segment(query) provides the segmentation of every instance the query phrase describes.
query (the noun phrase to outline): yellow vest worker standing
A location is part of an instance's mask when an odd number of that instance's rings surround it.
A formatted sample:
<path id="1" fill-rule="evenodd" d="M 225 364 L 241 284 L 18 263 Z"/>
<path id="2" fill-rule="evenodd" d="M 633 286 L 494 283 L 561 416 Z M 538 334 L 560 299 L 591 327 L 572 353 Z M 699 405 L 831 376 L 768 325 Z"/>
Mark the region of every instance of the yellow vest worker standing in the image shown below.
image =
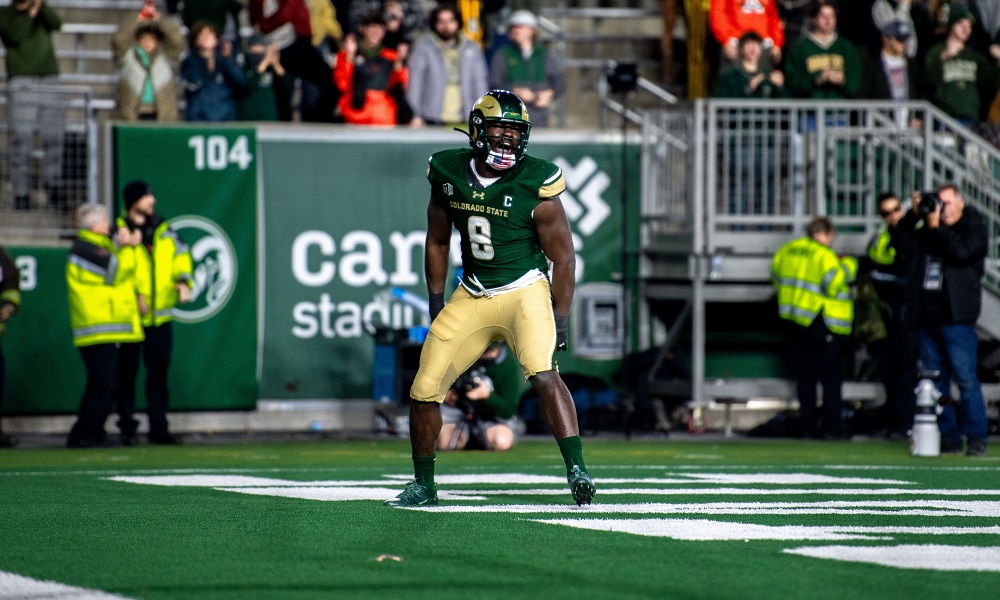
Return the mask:
<path id="1" fill-rule="evenodd" d="M 900 198 L 892 192 L 884 192 L 877 197 L 876 202 L 879 214 L 883 220 L 883 225 L 869 243 L 865 266 L 870 272 L 871 281 L 878 298 L 889 311 L 883 315 L 886 337 L 871 344 L 871 352 L 876 357 L 887 400 L 877 414 L 888 438 L 904 439 L 914 419 L 913 383 L 916 379 L 917 354 L 919 345 L 906 310 L 906 287 L 913 260 L 911 249 L 904 243 L 900 243 L 899 225 L 905 210 Z"/>
<path id="2" fill-rule="evenodd" d="M 66 269 L 69 311 L 74 344 L 79 350 L 86 369 L 86 385 L 80 403 L 77 419 L 68 436 L 67 447 L 80 448 L 105 445 L 104 422 L 114 400 L 118 385 L 119 350 L 122 344 L 141 341 L 143 336 L 134 289 L 135 262 L 133 252 L 122 250 L 138 243 L 138 236 L 116 234 L 117 245 L 110 237 L 110 214 L 105 206 L 85 203 L 77 211 L 77 223 L 81 228 L 69 254 Z"/>
<path id="3" fill-rule="evenodd" d="M 802 437 L 843 437 L 841 351 L 844 338 L 850 333 L 853 319 L 853 304 L 848 286 L 857 275 L 857 261 L 850 257 L 840 259 L 831 247 L 836 232 L 828 218 L 816 217 L 807 225 L 807 236 L 787 243 L 778 250 L 772 261 L 772 281 L 777 290 L 779 315 L 788 326 L 792 356 L 792 366 L 796 373 Z M 816 381 L 823 385 L 823 417 L 821 426 L 817 408 Z"/>
<path id="4" fill-rule="evenodd" d="M 5 331 L 7 321 L 16 313 L 21 303 L 20 282 L 20 276 L 19 271 L 14 261 L 4 248 L 0 246 L 0 339 Z M 0 348 L 0 408 L 2 408 L 3 391 L 5 368 L 5 363 L 1 345 Z M 0 448 L 8 448 L 16 446 L 17 440 L 5 435 L 0 426 Z"/>
<path id="5" fill-rule="evenodd" d="M 172 329 L 173 311 L 177 304 L 188 302 L 191 296 L 192 259 L 188 248 L 162 217 L 154 212 L 156 200 L 151 186 L 145 181 L 133 180 L 122 189 L 126 217 L 117 219 L 119 228 L 141 235 L 141 243 L 134 247 L 136 266 L 136 293 L 145 336 L 141 344 L 123 345 L 121 353 L 121 376 L 117 400 L 122 444 L 132 445 L 136 444 L 135 390 L 140 354 L 146 368 L 145 394 L 149 424 L 149 442 L 157 444 L 177 444 L 179 439 L 170 433 L 166 416 L 168 408 L 168 372 L 172 349 Z"/>

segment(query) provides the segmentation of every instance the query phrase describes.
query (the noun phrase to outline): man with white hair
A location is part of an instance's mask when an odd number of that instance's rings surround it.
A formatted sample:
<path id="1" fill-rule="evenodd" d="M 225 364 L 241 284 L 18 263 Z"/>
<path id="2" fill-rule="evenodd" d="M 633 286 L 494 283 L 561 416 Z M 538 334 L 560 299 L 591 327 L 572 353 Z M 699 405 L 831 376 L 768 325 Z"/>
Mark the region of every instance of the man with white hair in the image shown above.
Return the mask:
<path id="1" fill-rule="evenodd" d="M 122 246 L 134 246 L 140 242 L 140 236 L 126 231 L 117 231 L 114 242 L 110 236 L 110 214 L 106 205 L 84 204 L 77 209 L 76 218 L 80 230 L 68 256 L 66 275 L 71 326 L 75 345 L 79 350 L 86 369 L 86 385 L 81 399 L 76 421 L 68 436 L 67 447 L 84 448 L 104 445 L 106 441 L 104 422 L 114 400 L 118 384 L 119 349 L 121 344 L 141 341 L 143 336 L 135 290 L 135 267 L 134 252 L 119 252 Z"/>
<path id="2" fill-rule="evenodd" d="M 566 85 L 563 64 L 547 48 L 538 44 L 539 24 L 535 15 L 528 10 L 516 10 L 508 20 L 508 43 L 500 47 L 490 60 L 489 81 L 491 89 L 508 89 L 523 101 L 528 109 L 533 127 L 547 127 L 549 123 L 549 106 L 565 92 Z"/>

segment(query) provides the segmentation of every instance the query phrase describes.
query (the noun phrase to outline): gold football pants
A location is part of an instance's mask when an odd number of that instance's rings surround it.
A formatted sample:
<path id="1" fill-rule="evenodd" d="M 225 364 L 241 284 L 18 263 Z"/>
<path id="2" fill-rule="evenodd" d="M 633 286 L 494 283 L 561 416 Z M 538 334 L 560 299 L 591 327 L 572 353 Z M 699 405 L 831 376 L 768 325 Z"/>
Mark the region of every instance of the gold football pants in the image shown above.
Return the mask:
<path id="1" fill-rule="evenodd" d="M 474 297 L 463 287 L 458 287 L 432 325 L 421 352 L 419 368 L 410 392 L 411 399 L 429 402 L 442 402 L 447 391 L 457 378 L 478 360 L 485 349 L 493 342 L 503 340 L 517 358 L 526 380 L 538 373 L 556 369 L 553 356 L 556 344 L 556 334 L 548 280 L 542 279 L 523 288 L 490 297 Z"/>

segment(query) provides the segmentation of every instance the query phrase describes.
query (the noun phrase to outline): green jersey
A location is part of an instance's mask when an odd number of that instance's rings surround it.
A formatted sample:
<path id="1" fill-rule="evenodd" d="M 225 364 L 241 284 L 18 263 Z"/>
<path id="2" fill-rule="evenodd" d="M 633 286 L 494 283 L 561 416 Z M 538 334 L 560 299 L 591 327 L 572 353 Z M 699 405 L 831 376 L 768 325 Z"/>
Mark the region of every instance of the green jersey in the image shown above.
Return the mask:
<path id="1" fill-rule="evenodd" d="M 487 187 L 482 185 L 473 170 L 473 152 L 469 149 L 454 149 L 436 153 L 430 158 L 427 176 L 432 188 L 432 199 L 445 209 L 450 221 L 460 233 L 463 267 L 463 282 L 469 290 L 492 289 L 509 285 L 532 271 L 547 272 L 547 262 L 535 230 L 532 214 L 538 203 L 557 196 L 566 189 L 565 182 L 561 169 L 550 161 L 526 155 L 514 166 Z"/>

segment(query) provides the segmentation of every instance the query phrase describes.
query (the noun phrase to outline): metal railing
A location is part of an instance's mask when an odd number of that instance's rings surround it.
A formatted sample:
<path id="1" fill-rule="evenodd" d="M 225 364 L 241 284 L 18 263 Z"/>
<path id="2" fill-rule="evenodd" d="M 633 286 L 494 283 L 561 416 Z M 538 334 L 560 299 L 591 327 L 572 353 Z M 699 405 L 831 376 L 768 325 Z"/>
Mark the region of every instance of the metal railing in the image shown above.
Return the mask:
<path id="1" fill-rule="evenodd" d="M 89 88 L 54 84 L 32 87 L 28 110 L 19 109 L 25 96 L 11 93 L 11 83 L 0 83 L 0 207 L 0 233 L 6 238 L 28 241 L 51 240 L 72 231 L 72 210 L 81 203 L 98 201 L 98 135 L 94 104 Z"/>
<path id="2" fill-rule="evenodd" d="M 987 284 L 1000 295 L 1000 151 L 928 103 L 779 101 L 711 100 L 641 111 L 643 119 L 643 239 L 654 245 L 659 238 L 680 233 L 688 235 L 690 253 L 709 256 L 718 253 L 772 253 L 814 215 L 828 215 L 837 226 L 845 250 L 861 250 L 878 226 L 874 204 L 878 193 L 889 190 L 907 198 L 910 192 L 951 181 L 958 184 L 969 202 L 988 218 L 991 239 L 987 267 Z"/>

